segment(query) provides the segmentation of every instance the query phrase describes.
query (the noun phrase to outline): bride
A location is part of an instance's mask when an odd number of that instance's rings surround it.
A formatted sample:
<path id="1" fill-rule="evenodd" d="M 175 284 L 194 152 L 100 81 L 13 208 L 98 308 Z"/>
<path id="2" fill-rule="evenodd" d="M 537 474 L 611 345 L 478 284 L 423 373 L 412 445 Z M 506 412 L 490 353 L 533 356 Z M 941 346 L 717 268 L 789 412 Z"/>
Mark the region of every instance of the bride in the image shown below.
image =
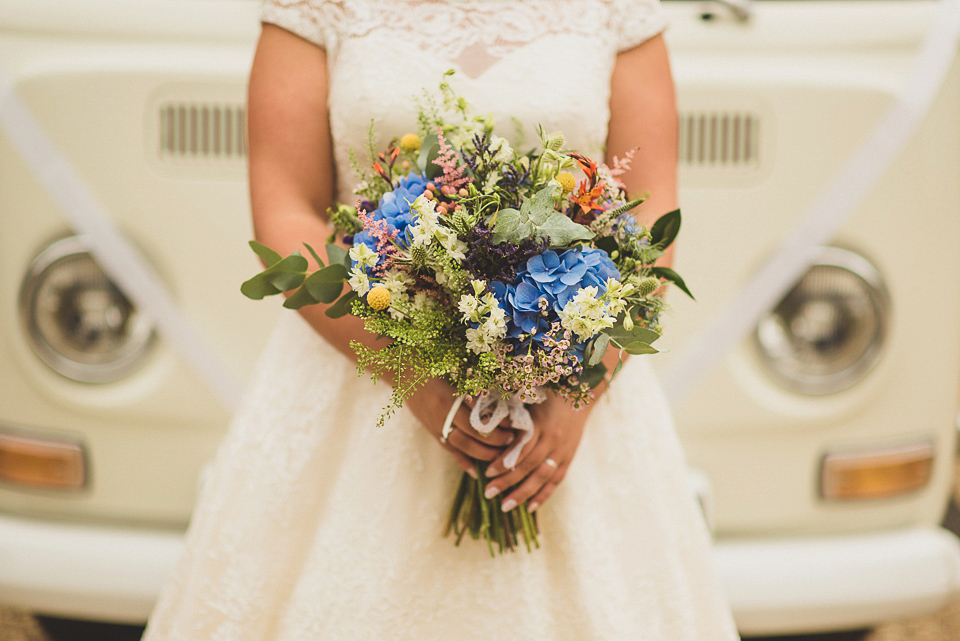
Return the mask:
<path id="1" fill-rule="evenodd" d="M 500 461 L 513 432 L 501 427 L 485 438 L 471 429 L 466 407 L 456 413 L 453 433 L 441 444 L 440 429 L 453 399 L 451 387 L 439 379 L 427 384 L 382 428 L 374 425 L 391 389 L 358 376 L 349 341 L 376 342 L 356 318 L 329 319 L 319 305 L 283 316 L 264 353 L 247 396 L 218 454 L 188 532 L 185 556 L 150 620 L 145 640 L 194 640 L 451 639 L 724 641 L 738 638 L 713 569 L 708 534 L 688 486 L 678 440 L 646 357 L 633 357 L 616 380 L 588 409 L 576 412 L 555 396 L 531 409 L 537 431 L 512 471 Z M 331 230 L 324 213 L 333 200 L 353 202 L 350 153 L 366 149 L 371 120 L 384 141 L 417 128 L 411 105 L 452 66 L 454 87 L 481 112 L 493 112 L 499 133 L 521 148 L 538 125 L 565 133 L 568 145 L 601 159 L 639 148 L 624 181 L 633 193 L 651 193 L 638 215 L 645 223 L 675 207 L 676 116 L 673 90 L 657 0 L 267 0 L 249 87 L 250 182 L 256 238 L 285 255 L 307 243 L 321 247 Z M 441 533 L 460 468 L 472 469 L 471 458 L 492 462 L 488 493 L 501 493 L 505 507 L 527 501 L 540 520 L 542 549 L 490 558 L 485 545 L 455 545 Z"/>

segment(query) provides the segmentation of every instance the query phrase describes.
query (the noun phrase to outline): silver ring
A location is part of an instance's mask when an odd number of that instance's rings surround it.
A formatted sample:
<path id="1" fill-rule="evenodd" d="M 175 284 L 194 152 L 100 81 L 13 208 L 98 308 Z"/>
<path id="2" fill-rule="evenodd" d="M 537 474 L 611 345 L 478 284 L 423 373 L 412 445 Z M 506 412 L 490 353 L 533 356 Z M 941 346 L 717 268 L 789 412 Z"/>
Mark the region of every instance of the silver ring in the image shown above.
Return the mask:
<path id="1" fill-rule="evenodd" d="M 552 458 L 548 458 L 544 460 L 544 462 L 555 470 L 558 469 L 558 465 L 556 461 L 555 462 Z"/>

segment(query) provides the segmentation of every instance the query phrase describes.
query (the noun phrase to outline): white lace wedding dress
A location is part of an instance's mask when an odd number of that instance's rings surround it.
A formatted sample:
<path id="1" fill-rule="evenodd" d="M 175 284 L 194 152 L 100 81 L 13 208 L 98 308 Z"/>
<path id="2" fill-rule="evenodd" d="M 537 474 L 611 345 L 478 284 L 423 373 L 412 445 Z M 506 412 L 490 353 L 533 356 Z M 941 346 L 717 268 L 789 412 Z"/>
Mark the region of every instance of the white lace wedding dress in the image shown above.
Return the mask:
<path id="1" fill-rule="evenodd" d="M 266 349 L 248 395 L 220 451 L 190 527 L 184 559 L 147 626 L 146 641 L 438 640 L 599 641 L 708 641 L 737 639 L 733 623 L 715 577 L 708 534 L 688 485 L 682 453 L 647 357 L 633 357 L 596 408 L 565 481 L 539 512 L 542 548 L 491 558 L 485 544 L 467 539 L 459 548 L 441 535 L 460 470 L 410 414 L 402 410 L 383 428 L 374 425 L 390 391 L 358 375 L 353 364 L 321 339 L 292 311 L 283 317 Z M 341 198 L 352 203 L 349 151 L 364 149 L 371 118 L 383 141 L 416 128 L 411 104 L 424 88 L 437 88 L 444 70 L 458 69 L 452 84 L 482 112 L 493 111 L 502 136 L 534 142 L 536 125 L 565 132 L 570 147 L 598 154 L 606 136 L 610 75 L 615 54 L 663 30 L 663 20 L 656 0 L 267 0 L 262 17 L 326 48 L 329 60 L 331 121 Z"/>

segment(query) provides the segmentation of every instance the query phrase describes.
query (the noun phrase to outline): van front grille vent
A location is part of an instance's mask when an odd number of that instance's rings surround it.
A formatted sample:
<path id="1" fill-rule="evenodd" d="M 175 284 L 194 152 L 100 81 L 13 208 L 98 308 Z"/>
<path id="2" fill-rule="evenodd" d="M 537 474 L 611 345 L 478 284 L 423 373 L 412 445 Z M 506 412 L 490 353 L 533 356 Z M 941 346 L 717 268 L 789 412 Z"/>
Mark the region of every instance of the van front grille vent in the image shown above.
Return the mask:
<path id="1" fill-rule="evenodd" d="M 759 165 L 760 133 L 760 118 L 756 114 L 731 112 L 694 112 L 679 114 L 679 161 L 682 165 L 706 167 L 713 166 L 718 167 L 747 168 Z"/>
<path id="2" fill-rule="evenodd" d="M 246 154 L 246 133 L 245 110 L 242 105 L 217 104 L 196 102 L 163 103 L 159 109 L 159 148 L 161 158 L 168 159 L 203 160 L 242 160 Z"/>

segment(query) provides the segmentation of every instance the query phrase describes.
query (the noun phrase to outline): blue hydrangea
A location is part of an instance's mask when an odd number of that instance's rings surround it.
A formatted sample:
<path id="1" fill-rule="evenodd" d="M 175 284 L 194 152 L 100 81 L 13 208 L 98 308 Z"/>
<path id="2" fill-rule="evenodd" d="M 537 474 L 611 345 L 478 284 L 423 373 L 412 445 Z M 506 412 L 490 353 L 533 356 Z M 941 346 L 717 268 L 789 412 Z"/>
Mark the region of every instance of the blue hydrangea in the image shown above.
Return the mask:
<path id="1" fill-rule="evenodd" d="M 386 220 L 389 231 L 396 231 L 398 239 L 409 244 L 409 233 L 407 228 L 417 220 L 410 212 L 410 204 L 425 191 L 427 180 L 417 174 L 411 173 L 401 179 L 396 187 L 381 198 L 379 205 L 372 214 L 374 220 Z M 377 242 L 368 231 L 364 230 L 355 234 L 352 239 L 353 244 L 361 243 L 367 245 L 372 251 L 377 252 Z M 372 274 L 372 270 L 368 269 L 368 274 Z"/>
<path id="2" fill-rule="evenodd" d="M 516 341 L 517 346 L 525 347 L 529 339 L 519 340 L 520 335 L 532 335 L 532 340 L 541 344 L 545 334 L 555 322 L 559 322 L 559 313 L 580 288 L 592 285 L 597 287 L 600 293 L 605 293 L 607 278 L 620 278 L 619 272 L 604 250 L 589 248 L 585 249 L 576 248 L 560 251 L 548 250 L 527 260 L 526 264 L 517 269 L 516 276 L 512 283 L 492 282 L 490 286 L 500 305 L 507 314 L 507 336 Z M 583 345 L 573 345 L 578 358 L 582 357 Z"/>
<path id="3" fill-rule="evenodd" d="M 425 178 L 415 173 L 411 173 L 401 179 L 393 190 L 383 195 L 377 208 L 373 213 L 373 220 L 386 220 L 389 226 L 398 233 L 398 238 L 409 243 L 407 227 L 416 222 L 416 217 L 410 213 L 410 204 L 425 191 L 427 182 Z"/>

